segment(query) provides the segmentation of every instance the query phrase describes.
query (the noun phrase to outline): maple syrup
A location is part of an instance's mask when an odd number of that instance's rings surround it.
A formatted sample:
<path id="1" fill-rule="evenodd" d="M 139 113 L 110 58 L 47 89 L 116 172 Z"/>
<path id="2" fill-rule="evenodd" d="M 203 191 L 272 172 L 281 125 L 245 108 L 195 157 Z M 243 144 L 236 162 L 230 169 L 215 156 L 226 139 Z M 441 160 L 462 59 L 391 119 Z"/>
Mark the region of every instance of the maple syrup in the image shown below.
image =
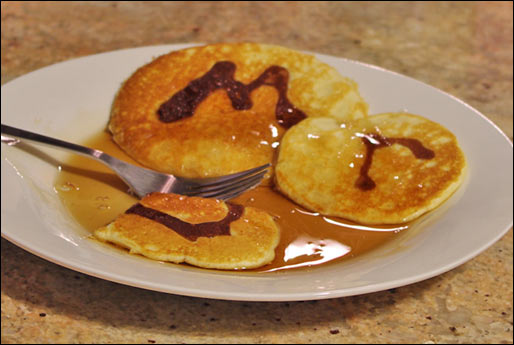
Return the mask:
<path id="1" fill-rule="evenodd" d="M 299 206 L 274 189 L 271 182 L 249 191 L 234 199 L 231 202 L 262 209 L 271 214 L 281 229 L 281 237 L 274 261 L 267 265 L 251 271 L 269 272 L 310 267 L 355 257 L 389 242 L 408 229 L 409 225 L 397 226 L 370 227 L 333 217 L 326 217 L 315 212 L 311 212 Z M 128 188 L 120 178 L 102 164 L 93 160 L 78 155 L 73 157 L 61 168 L 55 183 L 55 189 L 66 207 L 79 224 L 92 233 L 96 229 L 107 224 L 138 202 L 137 198 L 128 192 Z M 83 145 L 96 149 L 133 164 L 139 165 L 118 147 L 112 140 L 109 132 L 101 132 Z"/>

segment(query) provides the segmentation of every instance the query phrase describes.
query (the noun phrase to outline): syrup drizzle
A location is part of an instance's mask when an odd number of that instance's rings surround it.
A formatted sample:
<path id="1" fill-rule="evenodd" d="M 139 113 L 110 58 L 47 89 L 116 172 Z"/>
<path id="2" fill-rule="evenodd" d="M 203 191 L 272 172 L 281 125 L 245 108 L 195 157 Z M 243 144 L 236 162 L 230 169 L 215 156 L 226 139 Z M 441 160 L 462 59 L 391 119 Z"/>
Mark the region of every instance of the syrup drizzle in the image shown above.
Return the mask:
<path id="1" fill-rule="evenodd" d="M 130 208 L 124 213 L 129 214 L 135 214 L 157 222 L 169 228 L 190 241 L 195 241 L 200 237 L 212 237 L 225 235 L 230 236 L 230 223 L 240 218 L 244 210 L 244 206 L 228 203 L 226 203 L 229 209 L 226 217 L 219 221 L 215 222 L 208 222 L 196 224 L 187 223 L 179 219 L 167 214 L 151 208 L 148 208 L 138 203 Z"/>
<path id="2" fill-rule="evenodd" d="M 427 148 L 418 140 L 413 138 L 391 138 L 382 136 L 378 134 L 370 134 L 368 135 L 362 135 L 361 138 L 366 146 L 367 151 L 365 160 L 360 170 L 360 175 L 355 184 L 357 188 L 365 191 L 375 189 L 376 184 L 369 175 L 369 170 L 371 166 L 374 152 L 377 149 L 390 146 L 394 144 L 399 144 L 409 149 L 417 159 L 431 159 L 435 157 L 435 152 Z"/>
<path id="3" fill-rule="evenodd" d="M 277 90 L 279 97 L 275 111 L 277 121 L 283 128 L 289 128 L 307 117 L 301 110 L 297 108 L 288 100 L 287 95 L 289 76 L 288 70 L 282 67 L 274 65 L 266 69 L 257 79 L 246 85 L 234 79 L 234 74 L 237 66 L 232 62 L 228 61 L 222 61 L 216 63 L 206 74 L 199 78 L 192 81 L 183 89 L 174 94 L 170 99 L 162 104 L 157 111 L 160 121 L 168 123 L 192 116 L 196 108 L 209 94 L 218 89 L 225 89 L 234 109 L 239 110 L 244 110 L 251 109 L 253 105 L 250 96 L 252 91 L 263 85 L 272 86 Z"/>

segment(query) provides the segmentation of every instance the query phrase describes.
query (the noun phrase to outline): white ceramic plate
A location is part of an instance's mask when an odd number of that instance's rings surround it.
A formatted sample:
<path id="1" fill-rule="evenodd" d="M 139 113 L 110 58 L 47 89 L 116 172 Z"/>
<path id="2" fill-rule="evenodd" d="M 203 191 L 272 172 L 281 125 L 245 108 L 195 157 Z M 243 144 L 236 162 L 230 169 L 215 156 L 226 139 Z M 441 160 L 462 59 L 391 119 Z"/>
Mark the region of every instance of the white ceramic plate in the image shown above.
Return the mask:
<path id="1" fill-rule="evenodd" d="M 55 263 L 90 275 L 133 286 L 175 294 L 233 300 L 276 301 L 320 299 L 362 294 L 397 287 L 426 279 L 450 270 L 477 255 L 503 236 L 512 225 L 513 155 L 511 142 L 495 126 L 476 110 L 451 96 L 416 80 L 369 65 L 334 57 L 317 55 L 321 59 L 358 82 L 363 95 L 370 105 L 372 113 L 406 110 L 422 115 L 447 127 L 457 136 L 469 162 L 469 176 L 467 182 L 444 206 L 422 219 L 421 224 L 401 238 L 364 256 L 338 264 L 323 266 L 311 270 L 289 271 L 268 274 L 230 273 L 197 269 L 179 265 L 165 264 L 122 253 L 87 239 L 87 232 L 78 225 L 65 210 L 53 189 L 58 165 L 67 155 L 55 150 L 36 147 L 44 153 L 31 153 L 2 144 L 1 177 L 1 216 L 2 236 L 32 253 Z M 121 83 L 138 67 L 148 62 L 154 57 L 190 45 L 167 45 L 123 50 L 70 60 L 35 71 L 8 83 L 1 88 L 1 105 L 2 123 L 79 143 L 106 127 L 112 99 Z"/>

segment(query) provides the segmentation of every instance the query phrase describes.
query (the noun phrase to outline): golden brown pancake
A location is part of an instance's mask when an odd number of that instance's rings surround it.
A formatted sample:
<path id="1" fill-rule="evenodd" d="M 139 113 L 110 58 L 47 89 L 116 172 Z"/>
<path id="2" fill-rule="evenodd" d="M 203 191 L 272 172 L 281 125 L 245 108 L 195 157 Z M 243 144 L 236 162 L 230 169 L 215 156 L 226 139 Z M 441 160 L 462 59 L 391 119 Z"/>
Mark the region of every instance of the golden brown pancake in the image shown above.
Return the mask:
<path id="1" fill-rule="evenodd" d="M 110 242 L 129 249 L 131 254 L 139 254 L 152 259 L 177 263 L 185 262 L 199 267 L 221 269 L 246 269 L 259 267 L 273 261 L 275 254 L 275 249 L 279 242 L 280 230 L 270 215 L 259 209 L 224 202 L 220 200 L 181 196 L 174 194 L 151 193 L 107 226 L 97 229 L 94 233 L 95 237 L 103 241 Z"/>
<path id="2" fill-rule="evenodd" d="M 139 69 L 123 84 L 114 101 L 109 127 L 115 141 L 137 161 L 151 168 L 185 177 L 217 176 L 244 170 L 272 161 L 274 151 L 285 130 L 305 117 L 333 117 L 341 121 L 365 117 L 368 107 L 359 94 L 357 84 L 353 81 L 340 75 L 336 70 L 312 56 L 281 47 L 254 43 L 233 44 L 217 44 L 191 48 L 166 54 Z"/>
<path id="3" fill-rule="evenodd" d="M 466 168 L 466 161 L 454 135 L 441 125 L 419 116 L 405 113 L 386 113 L 342 124 L 331 118 L 308 118 L 290 129 L 283 138 L 275 171 L 276 182 L 280 190 L 293 200 L 303 206 L 326 215 L 337 216 L 367 224 L 392 224 L 410 221 L 435 208 L 448 198 L 462 182 Z"/>

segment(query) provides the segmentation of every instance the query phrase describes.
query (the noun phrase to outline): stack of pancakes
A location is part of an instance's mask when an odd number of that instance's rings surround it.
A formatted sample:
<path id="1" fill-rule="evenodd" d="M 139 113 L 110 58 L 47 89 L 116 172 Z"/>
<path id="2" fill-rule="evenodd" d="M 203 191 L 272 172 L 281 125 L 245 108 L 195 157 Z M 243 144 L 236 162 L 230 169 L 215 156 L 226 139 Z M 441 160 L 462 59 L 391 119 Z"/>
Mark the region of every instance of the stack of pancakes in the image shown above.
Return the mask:
<path id="1" fill-rule="evenodd" d="M 368 116 L 366 103 L 360 95 L 357 84 L 312 56 L 277 46 L 249 43 L 207 45 L 169 53 L 140 68 L 123 84 L 114 101 L 109 127 L 115 141 L 137 161 L 153 169 L 185 177 L 201 177 L 218 176 L 248 169 L 266 163 L 275 163 L 274 180 L 278 190 L 300 205 L 325 215 L 342 217 L 366 224 L 391 224 L 407 222 L 437 207 L 461 185 L 466 167 L 466 161 L 454 135 L 442 126 L 420 116 L 404 113 L 392 113 Z M 163 225 L 136 214 L 125 214 L 110 225 L 97 231 L 97 237 L 126 246 L 133 251 L 155 259 L 177 262 L 185 261 L 203 267 L 226 268 L 255 267 L 269 261 L 278 240 L 278 229 L 271 218 L 266 218 L 261 211 L 245 209 L 246 222 L 238 220 L 231 223 L 229 234 L 187 239 L 172 231 L 164 231 Z M 210 204 L 194 200 L 190 205 L 192 218 L 176 216 L 184 205 L 176 202 L 176 196 L 163 196 L 164 200 L 175 200 L 168 205 L 161 200 L 157 208 L 188 222 L 194 222 L 196 212 L 210 214 L 211 208 L 204 210 L 196 206 Z M 245 248 L 251 258 L 227 253 L 212 256 L 209 251 L 215 243 L 223 248 Z M 220 209 L 207 222 L 217 223 Z M 265 241 L 251 232 L 262 231 Z"/>

